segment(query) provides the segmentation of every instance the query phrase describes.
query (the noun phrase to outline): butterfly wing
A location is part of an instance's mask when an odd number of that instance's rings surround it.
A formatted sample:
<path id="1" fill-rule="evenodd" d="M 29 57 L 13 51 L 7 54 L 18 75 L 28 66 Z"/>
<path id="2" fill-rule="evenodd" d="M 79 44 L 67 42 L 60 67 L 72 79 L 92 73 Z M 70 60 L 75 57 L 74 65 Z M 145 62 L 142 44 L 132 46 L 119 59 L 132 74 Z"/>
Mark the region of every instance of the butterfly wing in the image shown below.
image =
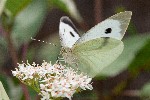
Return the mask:
<path id="1" fill-rule="evenodd" d="M 81 71 L 85 72 L 89 75 L 93 77 L 96 75 L 98 75 L 102 69 L 110 64 L 122 53 L 123 49 L 124 46 L 122 41 L 121 40 L 123 37 L 129 23 L 131 18 L 131 12 L 127 11 L 128 12 L 123 12 L 115 15 L 111 17 L 100 23 L 94 27 L 82 36 L 75 44 L 72 49 L 73 53 L 77 59 L 77 63 L 79 67 L 78 67 Z"/>
<path id="2" fill-rule="evenodd" d="M 93 77 L 96 75 L 98 75 L 103 68 L 107 66 L 111 63 L 120 55 L 123 50 L 123 48 L 124 46 L 122 41 L 116 39 L 110 38 L 97 38 L 99 39 L 94 39 L 83 43 L 78 45 L 75 45 L 73 49 L 73 53 L 77 59 L 78 68 L 82 71 Z"/>
<path id="3" fill-rule="evenodd" d="M 130 11 L 124 11 L 126 12 L 122 12 L 114 15 L 105 20 L 98 24 L 94 27 L 90 29 L 87 33 L 83 34 L 81 38 L 76 42 L 76 44 L 88 41 L 94 39 L 102 37 L 109 37 L 114 38 L 120 40 L 122 39 L 127 28 L 129 24 L 131 18 L 132 12 Z"/>
<path id="4" fill-rule="evenodd" d="M 72 48 L 72 47 L 79 38 L 80 38 L 77 30 L 75 26 L 72 22 L 67 16 L 63 16 L 63 18 L 62 16 L 60 20 L 59 31 L 60 41 L 62 46 L 66 48 Z"/>

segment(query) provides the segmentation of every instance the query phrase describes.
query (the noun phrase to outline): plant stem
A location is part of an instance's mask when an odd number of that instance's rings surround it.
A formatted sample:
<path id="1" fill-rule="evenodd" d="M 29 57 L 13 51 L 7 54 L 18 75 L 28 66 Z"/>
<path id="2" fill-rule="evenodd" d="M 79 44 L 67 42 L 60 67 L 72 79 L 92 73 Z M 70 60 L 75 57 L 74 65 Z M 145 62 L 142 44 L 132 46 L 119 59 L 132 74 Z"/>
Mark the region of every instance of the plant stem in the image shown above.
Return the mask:
<path id="1" fill-rule="evenodd" d="M 94 10 L 95 14 L 95 22 L 96 24 L 102 21 L 102 0 L 95 0 L 95 6 Z"/>
<path id="2" fill-rule="evenodd" d="M 27 51 L 28 47 L 28 44 L 26 43 L 23 44 L 22 53 L 22 61 L 25 62 L 26 58 Z M 25 85 L 21 83 L 22 88 L 25 96 L 26 98 L 26 100 L 30 100 L 30 97 L 29 92 L 26 85 Z"/>
<path id="3" fill-rule="evenodd" d="M 25 62 L 26 58 L 26 57 L 28 46 L 27 42 L 26 44 L 23 44 L 22 53 L 22 61 Z"/>
<path id="4" fill-rule="evenodd" d="M 15 48 L 13 44 L 13 42 L 11 38 L 11 36 L 9 32 L 5 32 L 5 36 L 8 46 L 8 50 L 12 59 L 13 65 L 13 67 L 14 69 L 17 65 L 18 61 L 17 53 Z"/>
<path id="5" fill-rule="evenodd" d="M 27 86 L 22 83 L 21 84 L 21 85 L 23 92 L 25 96 L 25 100 L 30 100 L 30 96 L 28 91 Z"/>

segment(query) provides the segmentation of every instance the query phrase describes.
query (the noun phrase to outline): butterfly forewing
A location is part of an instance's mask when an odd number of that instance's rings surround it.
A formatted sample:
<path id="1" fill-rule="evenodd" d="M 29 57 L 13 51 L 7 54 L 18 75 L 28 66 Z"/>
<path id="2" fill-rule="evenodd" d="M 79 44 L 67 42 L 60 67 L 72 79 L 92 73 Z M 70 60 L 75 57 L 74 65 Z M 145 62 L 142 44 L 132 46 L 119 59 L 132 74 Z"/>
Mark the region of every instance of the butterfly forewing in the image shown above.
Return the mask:
<path id="1" fill-rule="evenodd" d="M 59 28 L 59 33 L 61 44 L 63 47 L 68 48 L 72 48 L 72 47 L 79 38 L 80 38 L 77 30 L 75 26 L 69 18 L 65 16 L 63 16 L 62 18 L 61 16 Z"/>
<path id="2" fill-rule="evenodd" d="M 82 35 L 82 37 L 76 42 L 77 44 L 80 43 L 88 41 L 94 39 L 104 37 L 109 37 L 114 38 L 120 40 L 122 39 L 127 28 L 129 24 L 131 17 L 132 13 L 129 11 L 125 11 L 127 12 L 123 12 L 113 15 L 115 16 L 112 16 L 98 24 L 89 30 L 89 31 Z"/>

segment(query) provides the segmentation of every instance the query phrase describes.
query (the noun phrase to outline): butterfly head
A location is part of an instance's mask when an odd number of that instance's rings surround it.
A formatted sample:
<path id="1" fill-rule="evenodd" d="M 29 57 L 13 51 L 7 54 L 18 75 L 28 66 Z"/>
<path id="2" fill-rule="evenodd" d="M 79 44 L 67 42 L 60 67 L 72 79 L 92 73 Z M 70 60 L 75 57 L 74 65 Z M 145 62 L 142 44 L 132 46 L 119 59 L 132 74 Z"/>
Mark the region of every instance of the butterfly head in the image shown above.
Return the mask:
<path id="1" fill-rule="evenodd" d="M 61 16 L 59 28 L 59 33 L 61 44 L 63 47 L 68 48 L 72 48 L 72 47 L 79 38 L 80 38 L 77 30 L 72 22 L 68 17 L 64 16 L 62 18 Z"/>

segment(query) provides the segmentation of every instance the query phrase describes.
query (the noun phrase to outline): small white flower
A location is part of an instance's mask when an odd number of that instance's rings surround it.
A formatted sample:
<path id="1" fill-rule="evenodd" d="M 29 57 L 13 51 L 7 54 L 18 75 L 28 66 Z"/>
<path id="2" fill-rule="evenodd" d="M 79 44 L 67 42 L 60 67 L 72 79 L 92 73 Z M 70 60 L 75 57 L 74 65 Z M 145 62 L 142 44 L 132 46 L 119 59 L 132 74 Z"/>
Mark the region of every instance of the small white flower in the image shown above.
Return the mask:
<path id="1" fill-rule="evenodd" d="M 41 100 L 49 100 L 50 98 L 50 94 L 48 92 L 42 91 L 41 92 L 42 97 Z"/>
<path id="2" fill-rule="evenodd" d="M 41 100 L 50 100 L 54 98 L 61 97 L 66 97 L 70 100 L 71 100 L 71 98 L 78 88 L 85 90 L 87 89 L 92 90 L 93 88 L 91 84 L 91 82 L 92 78 L 82 73 L 81 74 L 77 74 L 77 73 L 74 69 L 67 67 L 65 67 L 60 64 L 55 64 L 53 65 L 44 61 L 41 66 L 40 66 L 34 62 L 30 65 L 29 63 L 25 64 L 26 63 L 20 64 L 18 64 L 18 68 L 14 69 L 16 70 L 11 73 L 18 78 L 23 82 L 31 86 L 37 86 L 33 88 L 36 88 L 37 92 L 42 96 Z M 40 87 L 37 87 L 38 86 Z"/>

